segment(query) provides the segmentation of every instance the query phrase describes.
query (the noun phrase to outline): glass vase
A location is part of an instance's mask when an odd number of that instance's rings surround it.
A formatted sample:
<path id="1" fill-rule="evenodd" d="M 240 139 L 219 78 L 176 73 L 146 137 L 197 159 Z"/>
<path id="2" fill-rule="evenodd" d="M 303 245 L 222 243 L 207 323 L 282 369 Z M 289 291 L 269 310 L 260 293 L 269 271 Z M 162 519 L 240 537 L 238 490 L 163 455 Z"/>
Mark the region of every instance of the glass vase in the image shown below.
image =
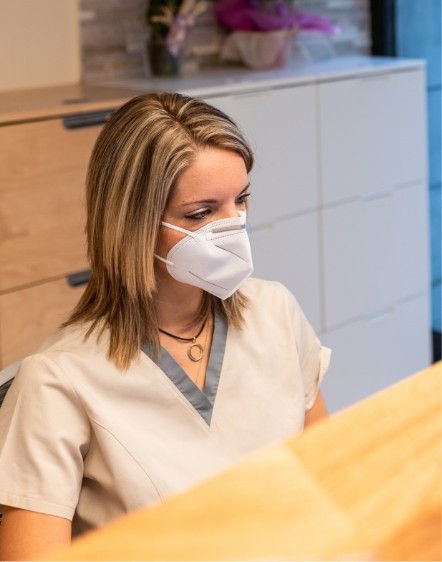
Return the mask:
<path id="1" fill-rule="evenodd" d="M 175 76 L 180 75 L 182 59 L 182 51 L 179 51 L 178 54 L 171 53 L 168 48 L 165 40 L 159 39 L 149 39 L 147 43 L 147 56 L 152 76 Z"/>

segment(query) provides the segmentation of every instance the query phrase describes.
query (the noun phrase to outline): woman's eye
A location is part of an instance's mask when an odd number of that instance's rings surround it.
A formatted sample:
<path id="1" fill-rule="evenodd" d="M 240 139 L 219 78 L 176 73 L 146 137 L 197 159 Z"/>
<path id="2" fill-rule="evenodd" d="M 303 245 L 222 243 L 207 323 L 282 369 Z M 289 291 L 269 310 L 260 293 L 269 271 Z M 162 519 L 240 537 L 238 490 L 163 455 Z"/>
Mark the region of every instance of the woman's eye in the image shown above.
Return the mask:
<path id="1" fill-rule="evenodd" d="M 208 209 L 202 209 L 204 210 L 200 210 L 190 215 L 187 215 L 186 217 L 187 219 L 195 221 L 202 220 L 210 213 L 210 210 Z"/>
<path id="2" fill-rule="evenodd" d="M 243 193 L 245 194 L 241 194 L 236 200 L 236 203 L 237 205 L 241 205 L 246 203 L 246 199 L 250 196 L 250 193 Z"/>

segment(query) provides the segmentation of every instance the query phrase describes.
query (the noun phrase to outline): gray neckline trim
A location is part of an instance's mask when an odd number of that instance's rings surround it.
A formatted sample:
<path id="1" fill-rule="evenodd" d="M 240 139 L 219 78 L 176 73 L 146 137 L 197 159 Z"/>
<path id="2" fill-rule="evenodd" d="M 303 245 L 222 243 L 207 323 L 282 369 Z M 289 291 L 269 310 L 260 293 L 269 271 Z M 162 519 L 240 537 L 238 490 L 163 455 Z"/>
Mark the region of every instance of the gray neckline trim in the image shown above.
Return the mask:
<path id="1" fill-rule="evenodd" d="M 225 318 L 219 314 L 215 314 L 214 321 L 214 330 L 209 360 L 207 368 L 205 385 L 202 391 L 193 382 L 166 349 L 161 348 L 161 357 L 157 364 L 160 368 L 206 422 L 210 426 L 212 414 L 220 379 L 225 351 L 227 336 L 227 322 Z M 142 351 L 152 359 L 148 342 L 144 342 L 141 347 Z"/>

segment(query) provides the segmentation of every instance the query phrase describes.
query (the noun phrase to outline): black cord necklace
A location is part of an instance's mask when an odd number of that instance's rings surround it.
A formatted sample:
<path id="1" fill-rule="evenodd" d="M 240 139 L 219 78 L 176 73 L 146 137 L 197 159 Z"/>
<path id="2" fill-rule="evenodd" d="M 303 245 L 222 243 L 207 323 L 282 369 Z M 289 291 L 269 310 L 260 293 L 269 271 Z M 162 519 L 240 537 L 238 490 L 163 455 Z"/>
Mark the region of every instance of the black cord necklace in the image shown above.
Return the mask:
<path id="1" fill-rule="evenodd" d="M 207 317 L 203 323 L 199 331 L 195 336 L 188 338 L 184 338 L 170 333 L 160 328 L 157 329 L 162 333 L 179 341 L 184 342 L 192 342 L 187 351 L 188 356 L 193 362 L 197 362 L 201 360 L 204 356 L 204 349 L 202 345 L 196 341 L 201 334 L 207 322 Z M 195 356 L 193 352 L 194 348 L 198 349 L 199 353 Z"/>

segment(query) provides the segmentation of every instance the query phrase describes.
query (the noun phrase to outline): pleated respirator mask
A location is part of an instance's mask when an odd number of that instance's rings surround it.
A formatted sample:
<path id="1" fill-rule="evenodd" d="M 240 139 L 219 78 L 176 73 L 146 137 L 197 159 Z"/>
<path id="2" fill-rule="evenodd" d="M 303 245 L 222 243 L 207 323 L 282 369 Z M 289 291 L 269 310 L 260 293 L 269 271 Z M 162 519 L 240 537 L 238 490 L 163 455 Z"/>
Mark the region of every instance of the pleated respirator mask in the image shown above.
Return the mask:
<path id="1" fill-rule="evenodd" d="M 163 226 L 187 235 L 170 249 L 165 259 L 157 255 L 154 256 L 166 264 L 168 271 L 172 277 L 181 282 L 198 287 L 224 300 L 233 294 L 243 281 L 249 277 L 253 270 L 253 265 L 250 244 L 246 228 L 246 211 L 240 211 L 238 217 L 218 220 L 208 224 L 195 231 L 190 231 L 163 221 Z"/>

